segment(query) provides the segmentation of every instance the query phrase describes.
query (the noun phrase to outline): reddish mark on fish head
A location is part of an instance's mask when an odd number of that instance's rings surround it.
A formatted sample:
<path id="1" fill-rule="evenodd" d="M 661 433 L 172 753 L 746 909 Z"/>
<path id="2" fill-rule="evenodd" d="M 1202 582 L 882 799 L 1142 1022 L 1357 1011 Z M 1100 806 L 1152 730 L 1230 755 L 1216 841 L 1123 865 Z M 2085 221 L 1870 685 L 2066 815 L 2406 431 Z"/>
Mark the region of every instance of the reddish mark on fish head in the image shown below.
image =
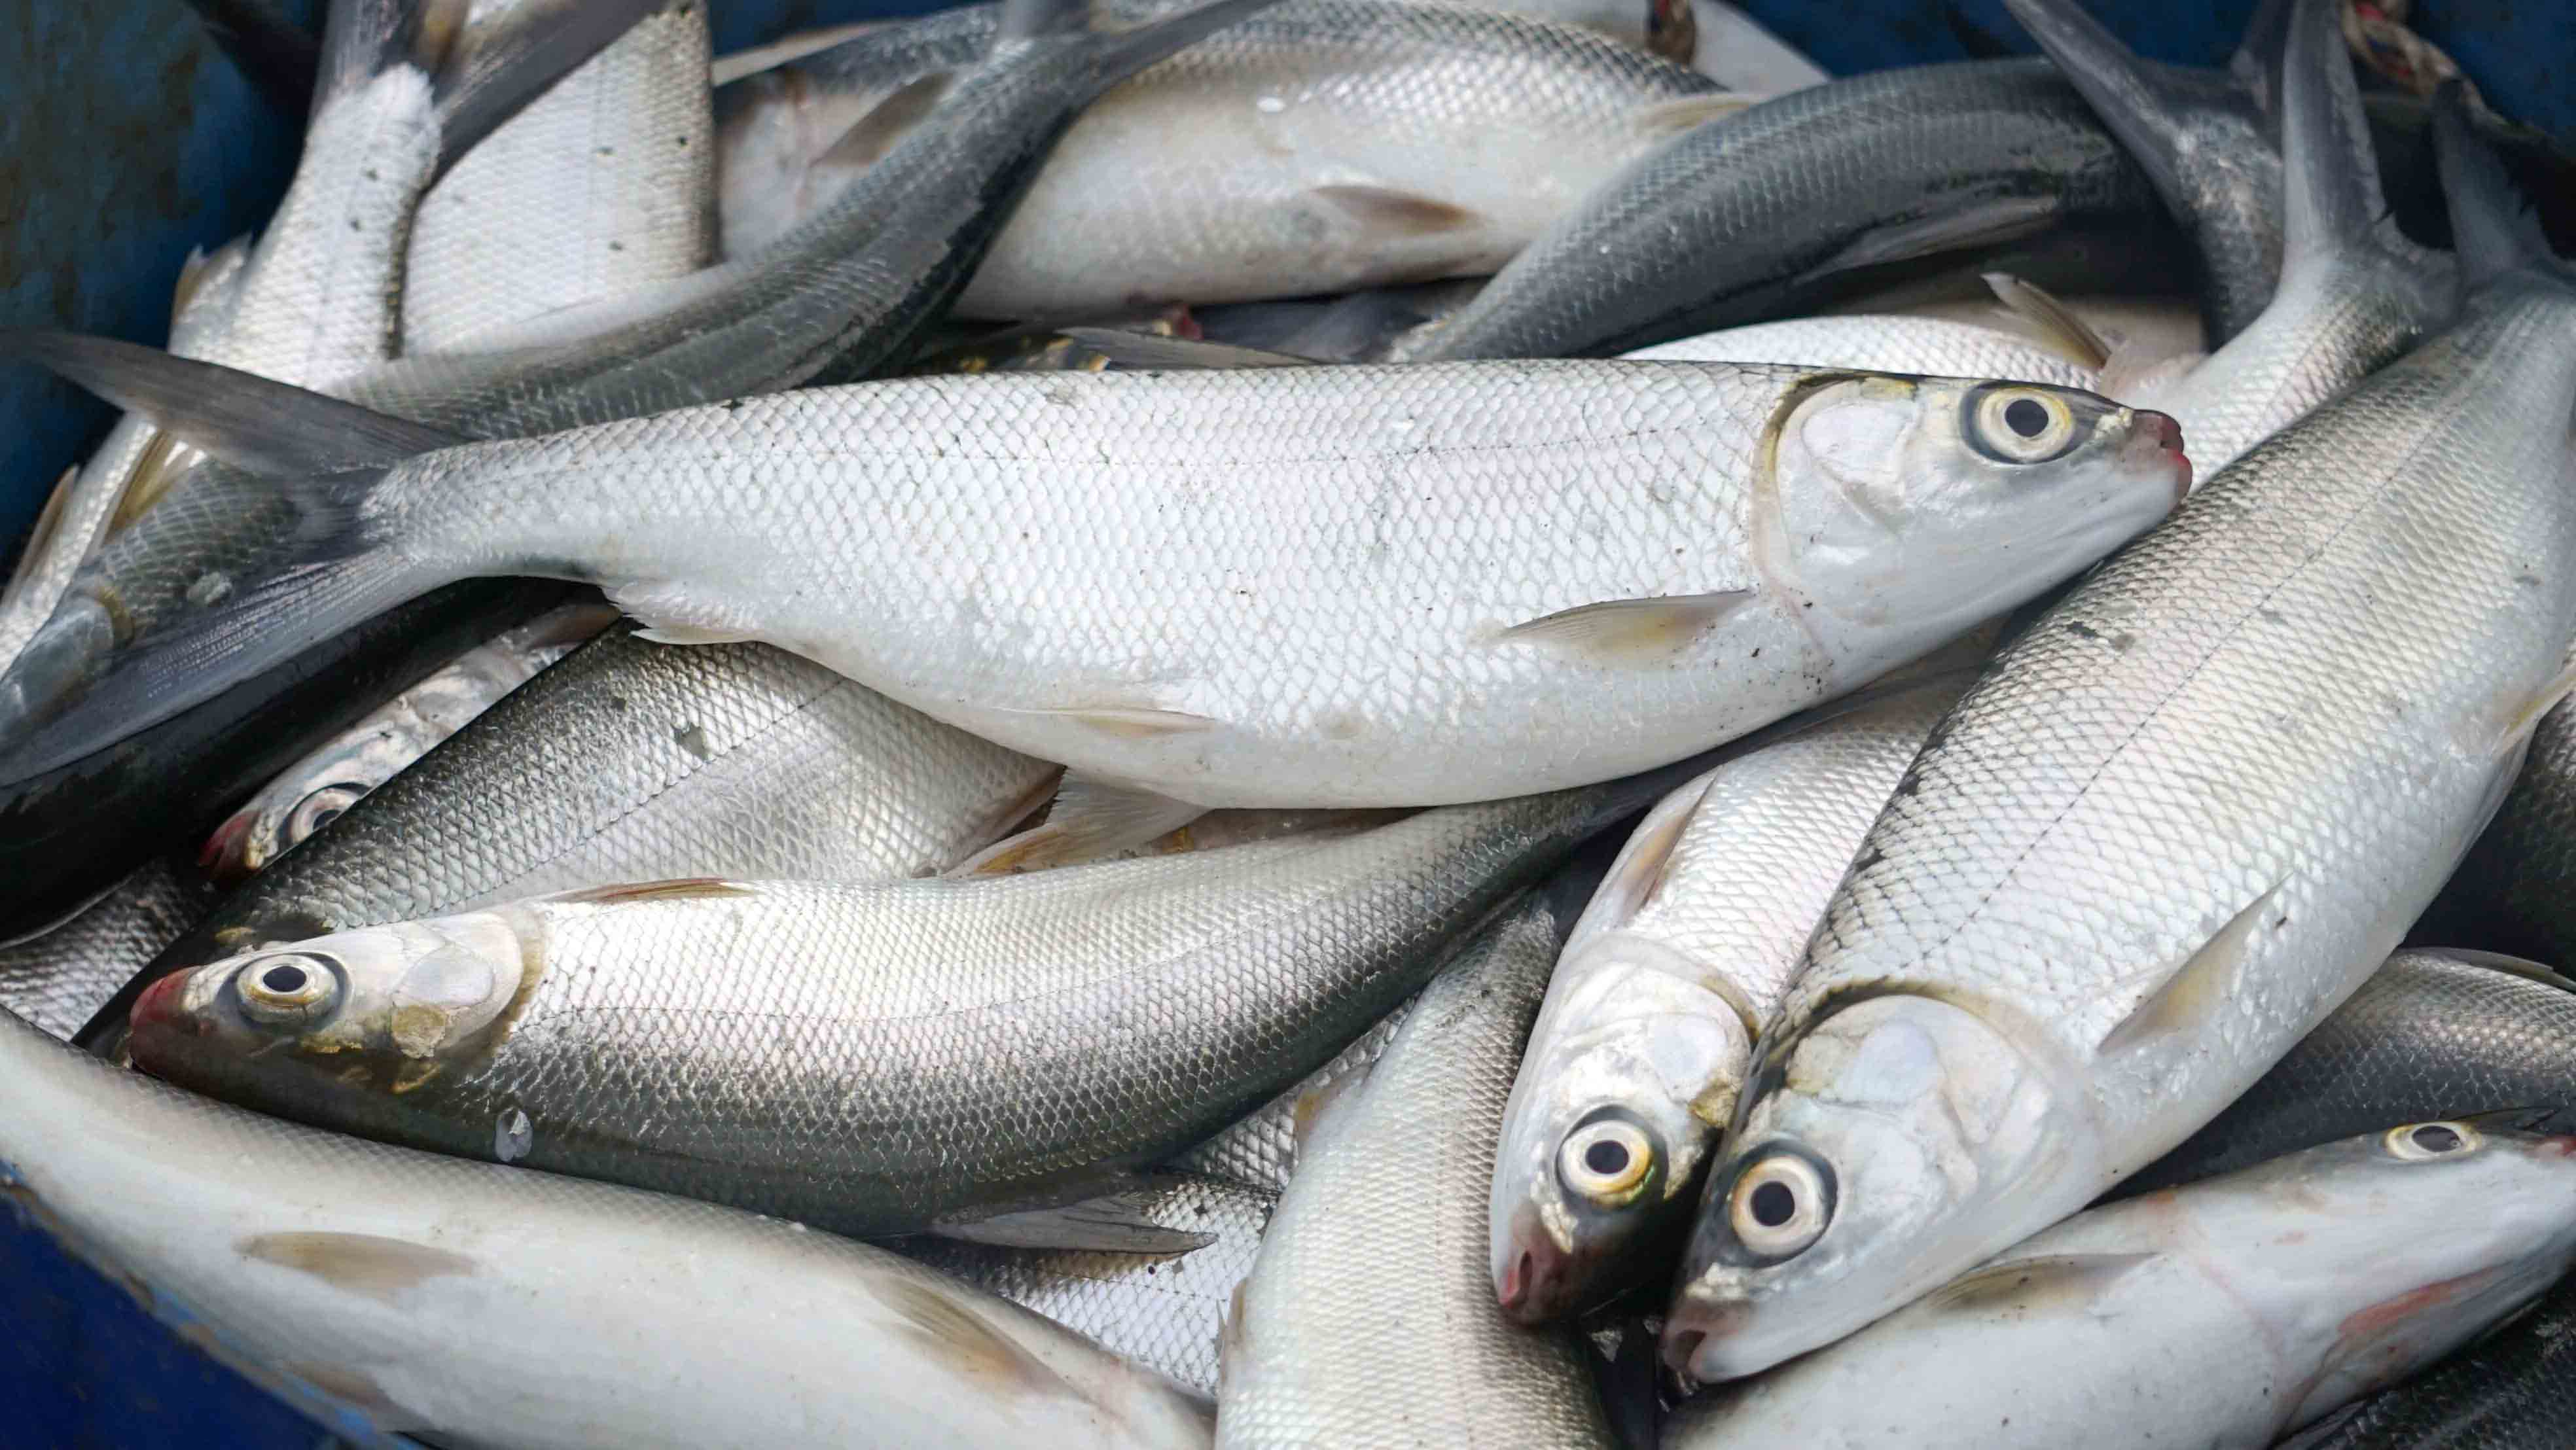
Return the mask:
<path id="1" fill-rule="evenodd" d="M 198 865 L 219 886 L 236 885 L 250 874 L 246 857 L 246 840 L 253 822 L 253 812 L 245 810 L 228 818 L 211 833 L 198 855 Z"/>
<path id="2" fill-rule="evenodd" d="M 150 1047 L 156 1038 L 203 1036 L 209 1028 L 184 1010 L 180 1004 L 188 973 L 182 971 L 166 975 L 146 988 L 130 1009 L 128 1018 L 130 1050 L 135 1053 L 137 1064 L 150 1072 Z"/>
<path id="3" fill-rule="evenodd" d="M 2425 1285 L 2352 1313 L 2338 1325 L 2337 1358 L 2353 1356 L 2375 1346 L 2426 1313 L 2475 1293 L 2496 1279 L 2497 1270 L 2485 1270 Z"/>
<path id="4" fill-rule="evenodd" d="M 2534 1146 L 2535 1151 L 2548 1152 L 2563 1158 L 2576 1155 L 2576 1134 L 2562 1134 L 2543 1137 Z"/>

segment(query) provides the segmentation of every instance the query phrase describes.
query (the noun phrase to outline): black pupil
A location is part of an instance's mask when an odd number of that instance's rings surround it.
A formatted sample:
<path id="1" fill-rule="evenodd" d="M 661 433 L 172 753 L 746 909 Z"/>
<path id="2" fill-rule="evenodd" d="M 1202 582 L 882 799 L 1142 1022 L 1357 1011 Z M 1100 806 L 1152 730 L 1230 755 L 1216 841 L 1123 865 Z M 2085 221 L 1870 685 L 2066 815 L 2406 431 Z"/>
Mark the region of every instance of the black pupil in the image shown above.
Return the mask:
<path id="1" fill-rule="evenodd" d="M 1776 1228 L 1786 1223 L 1793 1217 L 1796 1207 L 1796 1195 L 1785 1185 L 1775 1182 L 1761 1185 L 1755 1189 L 1750 1199 L 1751 1212 L 1757 1222 L 1766 1227 Z"/>
<path id="2" fill-rule="evenodd" d="M 342 814 L 344 808 L 336 805 L 320 808 L 314 815 L 310 824 L 311 829 L 317 831 L 333 822 Z"/>
<path id="3" fill-rule="evenodd" d="M 2014 433 L 2025 439 L 2036 438 L 2046 431 L 2049 424 L 2049 413 L 2043 405 L 2031 399 L 2024 398 L 2010 402 L 2004 411 L 2004 422 Z"/>
<path id="4" fill-rule="evenodd" d="M 1629 1162 L 1629 1151 L 1625 1146 L 1615 1141 L 1605 1139 L 1593 1143 L 1585 1149 L 1583 1161 L 1589 1170 L 1604 1177 L 1617 1175 L 1625 1170 Z"/>
<path id="5" fill-rule="evenodd" d="M 280 994 L 289 994 L 299 991 L 307 984 L 307 973 L 302 969 L 293 965 L 281 964 L 265 970 L 261 977 L 261 983 L 269 991 Z"/>
<path id="6" fill-rule="evenodd" d="M 2458 1148 L 2462 1142 L 2460 1136 L 2455 1130 L 2439 1125 L 2429 1125 L 2415 1129 L 2412 1135 L 2413 1141 L 2421 1148 L 2432 1153 L 2448 1153 Z"/>

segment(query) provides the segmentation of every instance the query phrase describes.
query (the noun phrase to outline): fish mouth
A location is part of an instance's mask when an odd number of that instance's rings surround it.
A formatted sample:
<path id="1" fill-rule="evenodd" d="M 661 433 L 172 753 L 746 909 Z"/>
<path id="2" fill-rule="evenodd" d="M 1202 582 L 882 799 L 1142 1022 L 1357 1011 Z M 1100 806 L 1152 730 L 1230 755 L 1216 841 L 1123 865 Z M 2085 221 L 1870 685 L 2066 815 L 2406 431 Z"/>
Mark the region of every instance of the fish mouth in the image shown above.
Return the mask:
<path id="1" fill-rule="evenodd" d="M 1661 1358 L 1671 1373 L 1701 1384 L 1716 1383 L 1749 1372 L 1728 1363 L 1725 1347 L 1745 1316 L 1744 1305 L 1708 1305 L 1686 1291 L 1670 1306 L 1660 1345 Z"/>
<path id="2" fill-rule="evenodd" d="M 128 1013 L 127 1026 L 128 1049 L 139 1069 L 152 1072 L 151 1045 L 156 1039 L 164 1041 L 202 1036 L 208 1029 L 185 1009 L 181 1001 L 192 973 L 188 969 L 170 973 L 149 985 L 136 999 Z"/>
<path id="3" fill-rule="evenodd" d="M 1569 1256 L 1557 1247 L 1550 1236 L 1525 1213 L 1517 1217 L 1512 1230 L 1513 1259 L 1504 1269 L 1496 1285 L 1499 1305 L 1508 1317 L 1524 1325 L 1541 1325 L 1562 1316 L 1570 1286 Z"/>
<path id="4" fill-rule="evenodd" d="M 199 852 L 198 865 L 213 884 L 228 889 L 237 885 L 255 873 L 249 858 L 249 838 L 254 822 L 254 812 L 246 809 L 228 818 L 212 832 Z"/>
<path id="5" fill-rule="evenodd" d="M 2134 412 L 2138 428 L 2124 451 L 2131 461 L 2146 468 L 2163 467 L 2171 470 L 2175 505 L 2179 506 L 2193 488 L 2193 467 L 2185 452 L 2183 429 L 2178 420 L 2163 412 L 2141 409 Z"/>

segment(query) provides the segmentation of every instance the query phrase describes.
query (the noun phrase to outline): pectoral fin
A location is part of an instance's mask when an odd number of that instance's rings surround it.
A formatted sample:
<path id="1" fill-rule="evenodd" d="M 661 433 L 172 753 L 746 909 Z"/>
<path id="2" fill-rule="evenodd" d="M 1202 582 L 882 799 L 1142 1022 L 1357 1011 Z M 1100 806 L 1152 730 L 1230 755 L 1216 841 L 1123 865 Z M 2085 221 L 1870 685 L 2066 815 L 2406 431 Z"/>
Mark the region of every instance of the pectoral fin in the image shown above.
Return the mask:
<path id="1" fill-rule="evenodd" d="M 2236 914 L 2103 1038 L 2096 1051 L 2105 1058 L 2198 1029 L 2223 1009 L 2240 977 L 2246 958 L 2263 935 L 2285 923 L 2275 904 L 2286 884 L 2286 877 Z"/>
<path id="2" fill-rule="evenodd" d="M 1139 1187 L 1059 1207 L 1002 1213 L 968 1222 L 939 1224 L 934 1230 L 940 1237 L 1010 1247 L 1115 1252 L 1167 1256 L 1188 1254 L 1215 1241 L 1215 1235 L 1173 1227 L 1153 1221 L 1146 1212 L 1153 1199 L 1150 1188 Z"/>
<path id="3" fill-rule="evenodd" d="M 1506 628 L 1496 638 L 1496 642 L 1540 646 L 1605 665 L 1646 665 L 1671 657 L 1754 597 L 1752 588 L 1709 593 L 1607 601 L 1575 607 Z"/>
<path id="4" fill-rule="evenodd" d="M 1142 789 L 1098 780 L 1080 771 L 1068 771 L 1058 789 L 1053 809 L 1042 824 L 1006 838 L 971 857 L 948 873 L 952 876 L 1007 873 L 1041 869 L 1104 857 L 1154 840 L 1204 814 L 1207 808 Z"/>

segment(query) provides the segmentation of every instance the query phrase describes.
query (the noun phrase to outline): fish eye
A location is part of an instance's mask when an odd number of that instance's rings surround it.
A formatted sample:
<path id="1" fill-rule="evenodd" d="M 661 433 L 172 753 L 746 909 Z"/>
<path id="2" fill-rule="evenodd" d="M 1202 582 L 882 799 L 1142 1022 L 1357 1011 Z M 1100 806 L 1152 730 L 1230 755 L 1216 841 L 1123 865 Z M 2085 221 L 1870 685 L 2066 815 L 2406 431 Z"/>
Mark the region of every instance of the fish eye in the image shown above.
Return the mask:
<path id="1" fill-rule="evenodd" d="M 2391 1130 L 2385 1135 L 2384 1143 L 2391 1156 L 2404 1161 L 2423 1161 L 2460 1156 L 2475 1150 L 2482 1142 L 2481 1136 L 2467 1124 L 2455 1122 L 2435 1122 L 2402 1126 Z"/>
<path id="2" fill-rule="evenodd" d="M 323 956 L 307 953 L 284 953 L 252 959 L 232 979 L 236 997 L 245 1015 L 264 1025 L 295 1026 L 322 1018 L 336 1005 L 341 991 L 336 963 Z"/>
<path id="3" fill-rule="evenodd" d="M 2066 401 L 2053 393 L 2031 387 L 2000 385 L 1980 390 L 1971 400 L 1969 433 L 1973 444 L 1990 456 L 2009 463 L 2039 463 L 2064 454 L 2077 439 L 2076 417 Z"/>
<path id="4" fill-rule="evenodd" d="M 296 844 L 330 824 L 367 793 L 366 787 L 352 783 L 337 782 L 317 788 L 298 801 L 287 817 L 284 845 Z"/>
<path id="5" fill-rule="evenodd" d="M 1657 1159 L 1654 1144 L 1640 1127 L 1623 1119 L 1607 1118 L 1580 1125 L 1565 1138 L 1559 1152 L 1558 1173 L 1569 1189 L 1602 1207 L 1616 1207 L 1630 1200 L 1646 1182 Z"/>
<path id="6" fill-rule="evenodd" d="M 1728 1197 L 1729 1227 L 1746 1250 L 1763 1258 L 1779 1259 L 1799 1254 L 1816 1242 L 1826 1228 L 1832 1209 L 1824 1175 L 1801 1154 L 1777 1151 L 1751 1164 L 1739 1175 Z"/>

